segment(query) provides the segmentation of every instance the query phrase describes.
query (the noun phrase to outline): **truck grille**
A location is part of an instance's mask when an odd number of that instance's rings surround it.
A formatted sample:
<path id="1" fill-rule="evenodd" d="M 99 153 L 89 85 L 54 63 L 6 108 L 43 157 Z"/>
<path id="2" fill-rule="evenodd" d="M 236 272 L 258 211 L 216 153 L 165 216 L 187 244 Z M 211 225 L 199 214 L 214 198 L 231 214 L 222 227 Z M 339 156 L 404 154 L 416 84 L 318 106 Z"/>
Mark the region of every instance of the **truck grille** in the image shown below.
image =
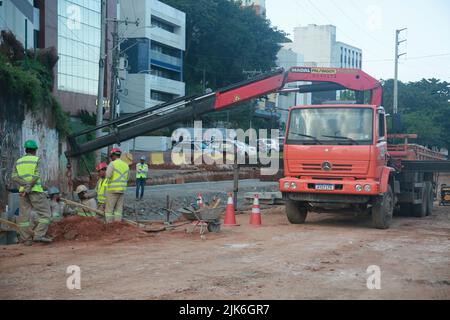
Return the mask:
<path id="1" fill-rule="evenodd" d="M 369 166 L 369 161 L 355 161 L 351 163 L 345 162 L 337 162 L 339 161 L 332 162 L 330 161 L 331 168 L 328 170 L 323 170 L 323 163 L 326 161 L 299 161 L 293 160 L 288 162 L 290 171 L 297 173 L 317 173 L 324 174 L 322 173 L 339 174 L 366 174 Z"/>
<path id="2" fill-rule="evenodd" d="M 350 164 L 330 164 L 332 165 L 330 170 L 328 171 L 346 171 L 351 172 L 353 166 Z M 313 164 L 311 163 L 303 163 L 302 166 L 302 170 L 305 171 L 315 171 L 319 170 L 322 171 L 322 164 L 318 163 Z"/>

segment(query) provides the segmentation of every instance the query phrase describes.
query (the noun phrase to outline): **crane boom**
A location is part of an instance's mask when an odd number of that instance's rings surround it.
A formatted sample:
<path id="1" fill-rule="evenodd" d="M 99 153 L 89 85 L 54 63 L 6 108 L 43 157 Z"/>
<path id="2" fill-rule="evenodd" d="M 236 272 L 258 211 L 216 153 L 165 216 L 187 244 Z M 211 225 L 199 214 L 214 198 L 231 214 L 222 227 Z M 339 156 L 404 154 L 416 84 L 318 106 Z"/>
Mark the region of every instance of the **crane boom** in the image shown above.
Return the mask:
<path id="1" fill-rule="evenodd" d="M 282 69 L 264 74 L 254 78 L 220 89 L 214 92 L 202 95 L 182 97 L 144 110 L 126 117 L 115 120 L 103 125 L 74 134 L 68 137 L 68 149 L 66 153 L 66 157 L 76 157 L 107 146 L 129 140 L 155 130 L 211 112 L 218 111 L 252 99 L 271 93 L 282 91 L 286 83 L 297 82 L 312 82 L 313 84 L 298 86 L 296 92 L 310 92 L 347 89 L 358 91 L 371 91 L 371 104 L 381 105 L 381 84 L 375 79 L 358 69 L 323 68 L 313 67 L 294 67 L 286 71 Z M 109 133 L 88 142 L 78 143 L 77 138 L 100 129 L 109 128 Z"/>

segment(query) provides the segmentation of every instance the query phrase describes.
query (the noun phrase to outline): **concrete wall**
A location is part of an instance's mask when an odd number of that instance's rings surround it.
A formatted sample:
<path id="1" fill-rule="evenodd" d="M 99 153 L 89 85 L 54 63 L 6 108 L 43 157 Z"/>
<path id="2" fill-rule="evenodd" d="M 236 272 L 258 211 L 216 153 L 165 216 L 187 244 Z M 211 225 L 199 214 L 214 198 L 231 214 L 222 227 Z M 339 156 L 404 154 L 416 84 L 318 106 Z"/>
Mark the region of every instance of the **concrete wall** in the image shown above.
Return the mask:
<path id="1" fill-rule="evenodd" d="M 11 174 L 13 170 L 15 161 L 24 154 L 23 143 L 29 139 L 33 139 L 37 141 L 39 147 L 38 151 L 38 155 L 41 159 L 44 171 L 42 178 L 45 186 L 57 186 L 61 187 L 59 183 L 65 164 L 65 157 L 63 153 L 65 147 L 59 143 L 59 135 L 53 126 L 51 113 L 47 110 L 34 113 L 27 109 L 16 99 L 9 97 L 0 97 L 0 211 L 4 209 L 8 194 L 7 189 L 16 187 L 10 180 Z"/>

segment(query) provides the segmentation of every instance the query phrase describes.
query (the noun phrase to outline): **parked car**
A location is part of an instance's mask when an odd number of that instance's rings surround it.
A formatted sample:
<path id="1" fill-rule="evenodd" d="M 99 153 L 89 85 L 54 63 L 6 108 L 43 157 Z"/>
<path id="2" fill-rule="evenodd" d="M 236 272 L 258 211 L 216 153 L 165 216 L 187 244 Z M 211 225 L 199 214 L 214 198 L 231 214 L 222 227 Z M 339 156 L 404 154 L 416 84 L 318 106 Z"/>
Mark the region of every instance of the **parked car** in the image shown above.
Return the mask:
<path id="1" fill-rule="evenodd" d="M 276 152 L 282 152 L 282 148 L 284 144 L 284 137 L 280 137 L 276 139 L 258 139 L 258 147 L 261 152 L 267 152 L 265 153 Z"/>
<path id="2" fill-rule="evenodd" d="M 234 149 L 236 146 L 236 150 L 238 154 L 239 155 L 244 155 L 250 157 L 256 157 L 257 155 L 257 148 L 249 145 L 243 142 L 237 140 L 233 140 L 228 139 L 221 141 L 213 141 L 209 146 L 213 149 L 218 151 L 219 152 L 221 151 L 228 154 L 234 154 Z"/>

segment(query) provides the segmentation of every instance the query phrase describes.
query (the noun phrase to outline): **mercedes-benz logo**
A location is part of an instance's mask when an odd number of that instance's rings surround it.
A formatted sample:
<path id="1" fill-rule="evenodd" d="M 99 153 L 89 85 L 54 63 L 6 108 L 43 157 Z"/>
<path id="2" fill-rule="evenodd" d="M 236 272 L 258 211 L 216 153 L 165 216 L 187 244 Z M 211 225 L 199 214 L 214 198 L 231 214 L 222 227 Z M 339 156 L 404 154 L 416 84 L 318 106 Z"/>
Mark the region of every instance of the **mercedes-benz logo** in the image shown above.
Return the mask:
<path id="1" fill-rule="evenodd" d="M 326 161 L 322 163 L 322 168 L 324 171 L 328 171 L 331 170 L 331 166 L 332 167 L 330 163 Z"/>

